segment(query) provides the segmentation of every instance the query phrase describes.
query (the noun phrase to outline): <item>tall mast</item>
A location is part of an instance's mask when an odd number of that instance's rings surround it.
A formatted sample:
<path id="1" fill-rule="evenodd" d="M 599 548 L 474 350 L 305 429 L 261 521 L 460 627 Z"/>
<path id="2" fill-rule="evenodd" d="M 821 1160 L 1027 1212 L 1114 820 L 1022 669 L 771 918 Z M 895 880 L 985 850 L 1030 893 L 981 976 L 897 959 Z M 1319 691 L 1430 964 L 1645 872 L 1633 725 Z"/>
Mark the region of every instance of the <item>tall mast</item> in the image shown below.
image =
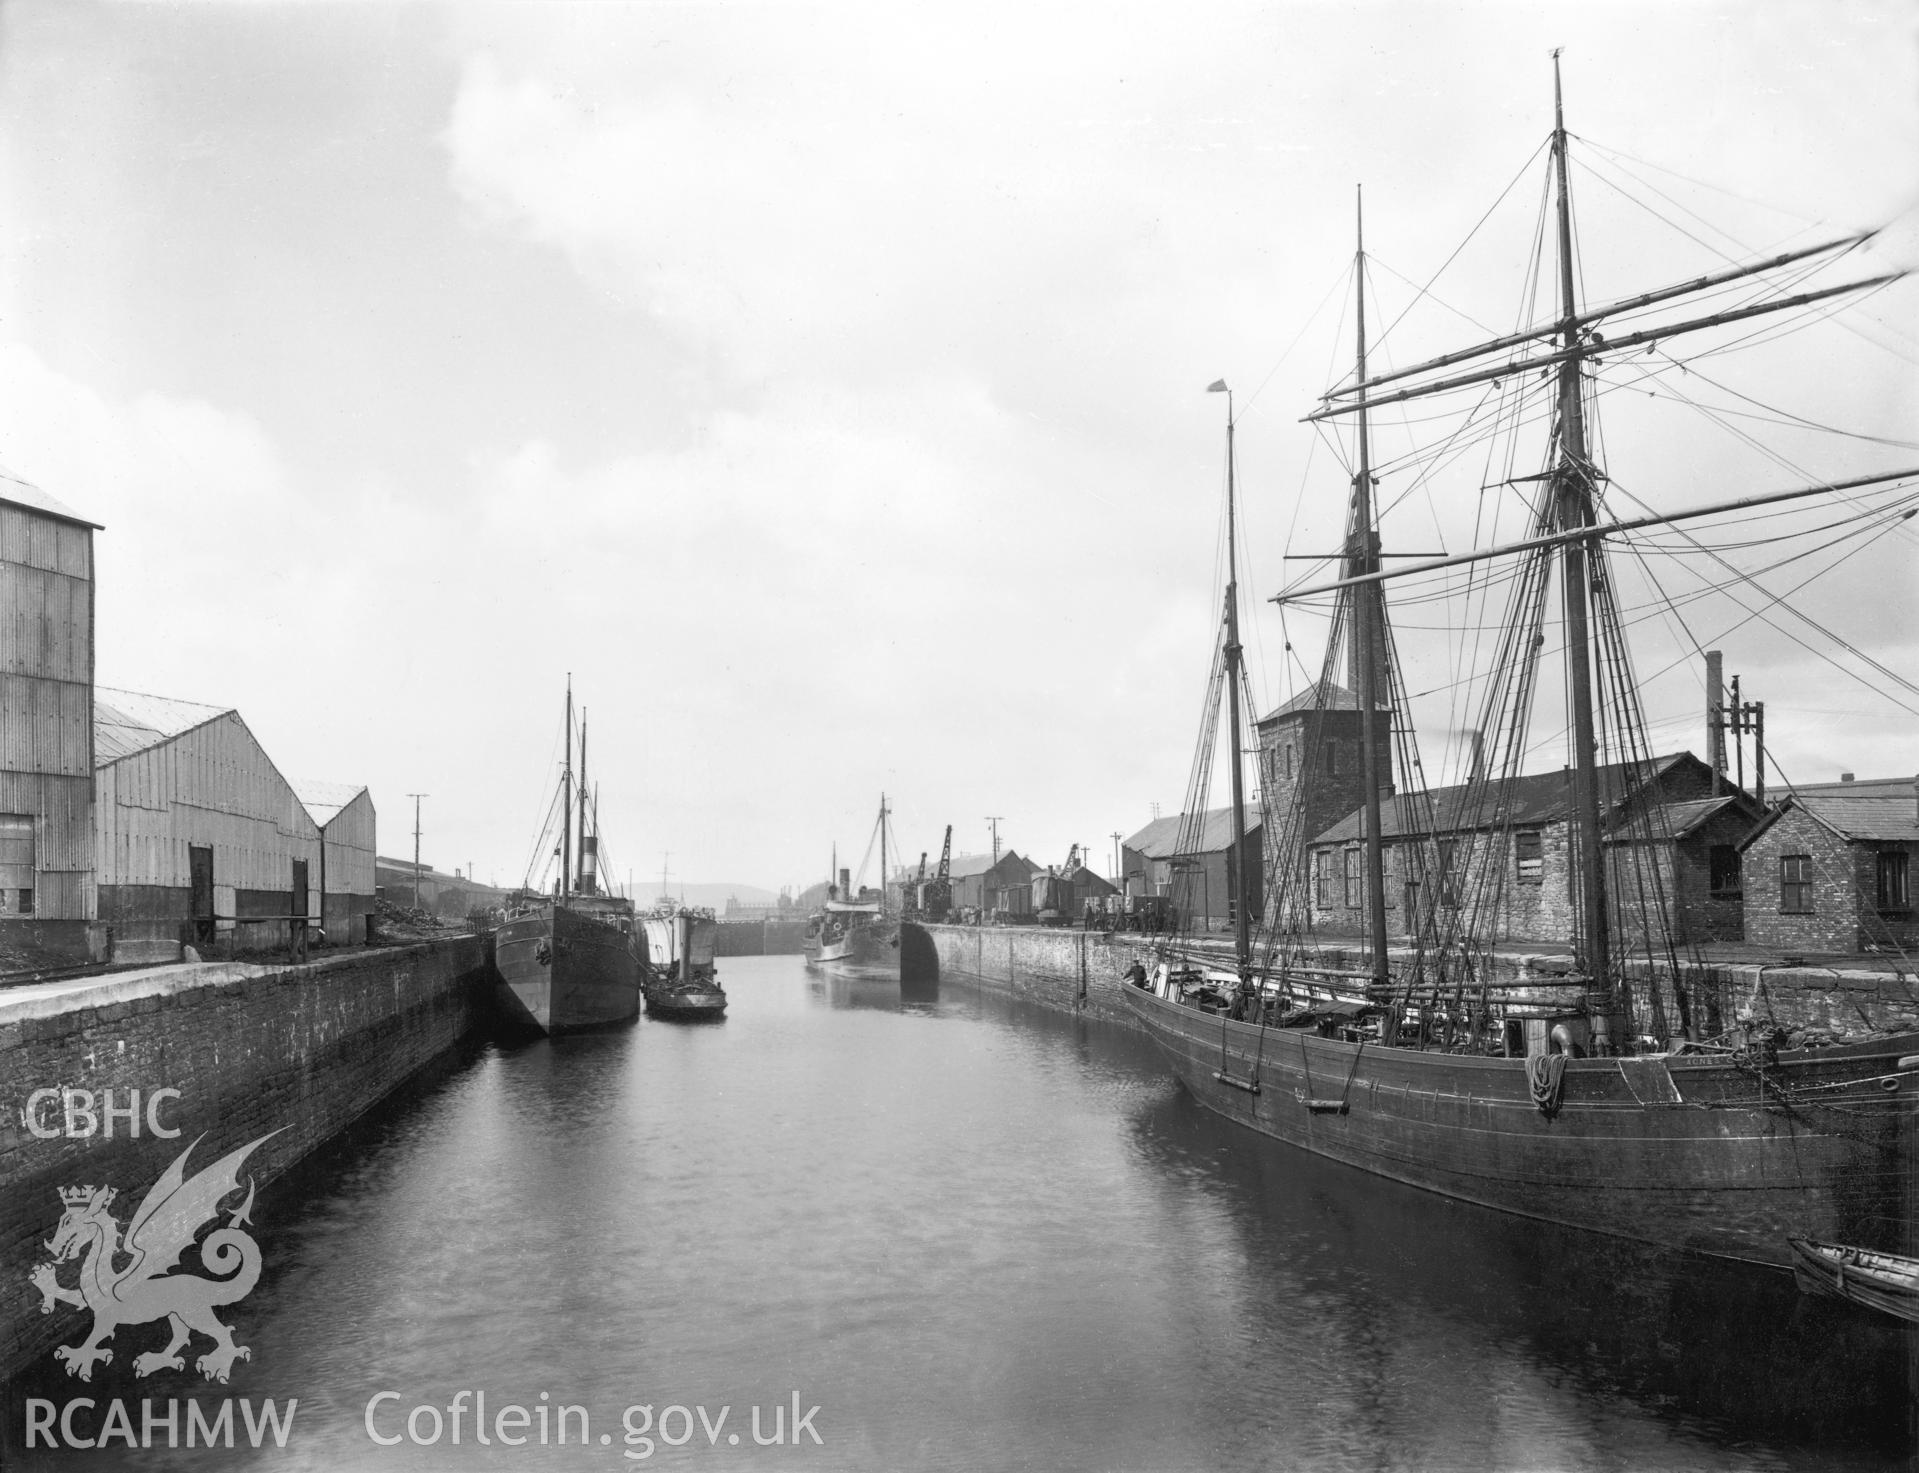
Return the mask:
<path id="1" fill-rule="evenodd" d="M 1589 539 L 1569 538 L 1561 548 L 1568 692 L 1573 718 L 1573 804 L 1582 936 L 1577 959 L 1586 974 L 1595 1053 L 1611 1052 L 1611 968 L 1600 832 L 1597 758 L 1588 619 L 1590 606 Z M 1552 473 L 1553 523 L 1560 533 L 1591 526 L 1595 522 L 1592 469 L 1589 463 L 1583 409 L 1579 324 L 1574 288 L 1567 151 L 1557 50 L 1554 54 L 1555 122 L 1552 147 L 1556 177 L 1562 348 L 1567 354 L 1558 367 L 1558 449 Z"/>
<path id="2" fill-rule="evenodd" d="M 1235 918 L 1235 955 L 1241 985 L 1251 984 L 1251 958 L 1245 854 L 1245 815 L 1243 785 L 1243 742 L 1240 703 L 1242 650 L 1238 622 L 1236 547 L 1236 479 L 1231 389 L 1227 389 L 1228 513 L 1228 581 L 1226 593 L 1226 673 L 1229 702 L 1230 771 L 1233 818 L 1233 845 L 1230 869 L 1232 880 Z"/>
<path id="3" fill-rule="evenodd" d="M 1378 697 L 1385 680 L 1383 665 L 1383 603 L 1377 582 L 1353 589 L 1355 692 L 1360 711 L 1361 763 L 1363 789 L 1365 880 L 1368 909 L 1371 982 L 1382 989 L 1389 984 L 1378 747 Z M 1357 467 L 1353 482 L 1354 541 L 1349 554 L 1350 575 L 1376 571 L 1379 565 L 1377 538 L 1373 527 L 1372 486 L 1368 414 L 1362 407 L 1357 420 Z M 1367 379 L 1367 343 L 1364 297 L 1363 198 L 1356 192 L 1356 237 L 1355 282 L 1357 334 L 1356 373 L 1359 383 Z"/>
<path id="4" fill-rule="evenodd" d="M 566 697 L 565 764 L 563 783 L 563 840 L 561 848 L 562 867 L 561 882 L 561 897 L 567 896 L 571 887 L 572 817 L 572 764 L 573 712 L 570 677 L 570 671 L 567 678 Z"/>
<path id="5" fill-rule="evenodd" d="M 588 831 L 589 794 L 587 760 L 587 714 L 582 707 L 580 724 L 579 747 L 580 758 L 579 783 L 578 861 L 576 867 L 576 876 L 582 892 L 587 889 L 588 850 L 589 846 Z"/>
<path id="6" fill-rule="evenodd" d="M 887 879 L 887 859 L 886 826 L 887 810 L 885 796 L 882 792 L 878 821 L 881 864 L 880 873 L 880 914 L 884 916 L 886 909 Z"/>

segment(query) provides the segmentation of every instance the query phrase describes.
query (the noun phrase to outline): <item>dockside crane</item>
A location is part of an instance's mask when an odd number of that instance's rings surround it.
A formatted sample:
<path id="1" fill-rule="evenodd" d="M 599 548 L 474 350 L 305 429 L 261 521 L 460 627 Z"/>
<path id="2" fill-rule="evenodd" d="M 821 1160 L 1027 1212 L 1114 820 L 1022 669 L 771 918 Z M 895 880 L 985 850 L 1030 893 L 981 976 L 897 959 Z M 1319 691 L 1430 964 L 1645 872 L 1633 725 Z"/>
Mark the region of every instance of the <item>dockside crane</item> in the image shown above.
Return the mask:
<path id="1" fill-rule="evenodd" d="M 915 889 L 920 914 L 925 920 L 937 922 L 945 919 L 951 910 L 952 895 L 950 877 L 952 825 L 946 827 L 941 856 L 935 877 L 930 881 L 923 879 L 925 855 L 922 855 L 921 878 Z"/>

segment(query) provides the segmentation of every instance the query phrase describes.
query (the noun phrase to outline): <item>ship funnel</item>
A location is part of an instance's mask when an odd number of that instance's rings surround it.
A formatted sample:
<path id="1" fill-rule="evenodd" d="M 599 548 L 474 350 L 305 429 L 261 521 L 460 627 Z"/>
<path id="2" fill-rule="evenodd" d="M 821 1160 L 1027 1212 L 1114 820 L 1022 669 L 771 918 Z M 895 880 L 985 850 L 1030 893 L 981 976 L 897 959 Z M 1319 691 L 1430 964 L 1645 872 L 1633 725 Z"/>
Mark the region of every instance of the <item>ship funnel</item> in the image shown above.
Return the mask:
<path id="1" fill-rule="evenodd" d="M 589 895 L 596 893 L 597 850 L 597 835 L 582 836 L 577 889 L 580 894 Z"/>

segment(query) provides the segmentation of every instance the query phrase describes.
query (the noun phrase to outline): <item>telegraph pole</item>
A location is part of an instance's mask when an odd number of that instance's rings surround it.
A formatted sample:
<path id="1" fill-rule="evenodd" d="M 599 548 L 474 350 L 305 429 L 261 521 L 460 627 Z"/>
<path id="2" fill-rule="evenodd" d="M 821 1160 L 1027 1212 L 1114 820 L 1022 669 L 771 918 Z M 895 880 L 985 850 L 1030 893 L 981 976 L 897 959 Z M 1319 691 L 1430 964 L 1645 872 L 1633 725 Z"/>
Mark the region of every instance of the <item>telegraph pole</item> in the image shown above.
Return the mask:
<path id="1" fill-rule="evenodd" d="M 413 793 L 406 795 L 413 798 L 416 806 L 414 872 L 413 907 L 416 911 L 420 909 L 420 882 L 421 872 L 420 849 L 421 826 L 420 819 L 420 801 L 431 794 Z"/>
<path id="2" fill-rule="evenodd" d="M 992 855 L 995 865 L 999 855 L 999 844 L 997 826 L 1004 816 L 987 816 L 986 820 L 991 827 L 992 841 Z"/>
<path id="3" fill-rule="evenodd" d="M 1110 835 L 1114 843 L 1113 856 L 1113 877 L 1116 884 L 1122 883 L 1122 857 L 1121 841 L 1122 835 L 1120 831 L 1113 831 Z"/>

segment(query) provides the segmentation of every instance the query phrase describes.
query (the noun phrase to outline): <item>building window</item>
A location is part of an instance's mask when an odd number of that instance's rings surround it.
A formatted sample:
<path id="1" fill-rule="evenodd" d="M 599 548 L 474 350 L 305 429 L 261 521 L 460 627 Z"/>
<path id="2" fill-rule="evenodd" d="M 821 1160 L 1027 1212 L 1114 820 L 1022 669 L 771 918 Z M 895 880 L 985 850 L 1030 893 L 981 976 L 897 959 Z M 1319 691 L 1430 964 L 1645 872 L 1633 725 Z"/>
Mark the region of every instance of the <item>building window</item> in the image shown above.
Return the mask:
<path id="1" fill-rule="evenodd" d="M 1539 830 L 1520 830 L 1513 834 L 1516 876 L 1518 883 L 1537 885 L 1543 883 L 1543 852 L 1542 835 Z"/>
<path id="2" fill-rule="evenodd" d="M 1708 858 L 1710 891 L 1715 898 L 1738 899 L 1742 894 L 1742 862 L 1738 847 L 1730 844 L 1717 844 L 1710 847 Z"/>
<path id="3" fill-rule="evenodd" d="M 1316 850 L 1313 855 L 1316 905 L 1321 910 L 1331 909 L 1333 905 L 1333 886 L 1332 851 Z"/>
<path id="4" fill-rule="evenodd" d="M 1810 855 L 1781 855 L 1780 860 L 1780 875 L 1781 885 L 1779 909 L 1781 913 L 1809 914 L 1813 912 L 1812 864 Z"/>
<path id="5" fill-rule="evenodd" d="M 1338 743 L 1330 740 L 1323 743 L 1321 749 L 1321 762 L 1323 774 L 1327 776 L 1337 776 L 1340 769 Z"/>
<path id="6" fill-rule="evenodd" d="M 1454 880 L 1454 865 L 1456 849 L 1456 839 L 1442 838 L 1437 841 L 1437 852 L 1440 886 L 1440 905 L 1449 908 L 1457 908 L 1459 903 Z"/>
<path id="7" fill-rule="evenodd" d="M 1880 851 L 1876 856 L 1875 868 L 1876 874 L 1877 906 L 1882 910 L 1904 910 L 1910 908 L 1909 873 L 1909 855 L 1905 849 Z"/>
<path id="8" fill-rule="evenodd" d="M 1348 909 L 1359 909 L 1363 903 L 1361 852 L 1358 848 L 1349 848 L 1344 851 L 1344 903 Z"/>
<path id="9" fill-rule="evenodd" d="M 0 815 L 0 914 L 31 915 L 35 910 L 35 880 L 34 819 L 27 815 Z"/>

